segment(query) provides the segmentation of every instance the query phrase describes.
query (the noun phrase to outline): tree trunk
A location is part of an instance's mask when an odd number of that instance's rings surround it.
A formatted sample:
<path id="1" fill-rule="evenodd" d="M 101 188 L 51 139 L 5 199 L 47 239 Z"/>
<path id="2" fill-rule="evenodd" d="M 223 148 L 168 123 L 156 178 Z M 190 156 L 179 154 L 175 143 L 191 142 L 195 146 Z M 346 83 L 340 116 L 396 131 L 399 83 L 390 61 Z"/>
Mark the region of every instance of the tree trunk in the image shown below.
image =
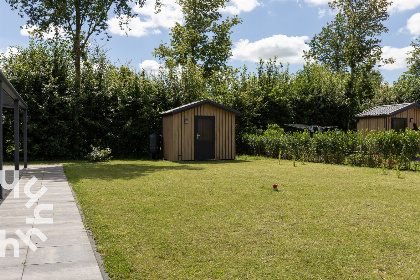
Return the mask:
<path id="1" fill-rule="evenodd" d="M 80 110 L 81 84 L 81 37 L 80 39 L 81 31 L 81 18 L 79 4 L 77 0 L 75 5 L 76 15 L 76 29 L 75 31 L 76 35 L 73 44 L 74 53 L 75 57 L 74 61 L 75 71 L 75 75 L 74 88 L 72 100 L 73 124 L 74 133 L 73 146 L 74 155 L 79 158 L 80 154 L 80 148 L 81 138 L 79 118 L 81 110 Z"/>

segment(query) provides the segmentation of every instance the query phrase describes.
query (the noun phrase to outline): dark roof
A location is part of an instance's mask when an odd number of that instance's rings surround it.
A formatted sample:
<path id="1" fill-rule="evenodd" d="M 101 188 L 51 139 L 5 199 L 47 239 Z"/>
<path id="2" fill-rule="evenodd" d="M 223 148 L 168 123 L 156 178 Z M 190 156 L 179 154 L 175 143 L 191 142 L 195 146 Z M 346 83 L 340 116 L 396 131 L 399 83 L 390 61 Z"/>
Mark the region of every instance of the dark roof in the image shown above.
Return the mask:
<path id="1" fill-rule="evenodd" d="M 393 116 L 410 109 L 415 107 L 420 109 L 420 105 L 417 101 L 413 103 L 409 103 L 395 104 L 378 106 L 367 110 L 357 115 L 356 114 L 356 118 L 360 118 L 379 117 L 384 117 Z"/>
<path id="2" fill-rule="evenodd" d="M 2 71 L 0 71 L 0 81 L 2 82 L 3 96 L 3 102 L 2 106 L 8 108 L 14 108 L 14 100 L 18 100 L 20 108 L 24 109 L 28 109 L 28 106 L 19 94 L 4 75 Z"/>
<path id="3" fill-rule="evenodd" d="M 160 113 L 161 116 L 172 115 L 189 110 L 190 109 L 203 105 L 208 104 L 221 109 L 229 112 L 236 115 L 240 115 L 240 112 L 231 108 L 225 106 L 217 103 L 213 101 L 206 99 L 203 100 L 194 102 L 175 108 L 164 112 Z"/>

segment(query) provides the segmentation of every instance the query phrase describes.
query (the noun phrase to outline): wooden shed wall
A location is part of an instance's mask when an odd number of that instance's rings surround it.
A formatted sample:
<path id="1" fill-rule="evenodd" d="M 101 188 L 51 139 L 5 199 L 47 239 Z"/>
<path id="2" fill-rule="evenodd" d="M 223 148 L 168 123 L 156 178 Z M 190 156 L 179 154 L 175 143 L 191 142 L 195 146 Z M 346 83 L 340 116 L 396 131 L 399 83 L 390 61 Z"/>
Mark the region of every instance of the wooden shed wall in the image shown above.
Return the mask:
<path id="1" fill-rule="evenodd" d="M 171 161 L 190 160 L 194 160 L 194 129 L 195 125 L 194 120 L 194 116 L 215 116 L 215 155 L 216 159 L 224 160 L 225 159 L 235 159 L 236 154 L 235 137 L 236 139 L 235 124 L 235 114 L 231 113 L 208 104 L 205 104 L 174 115 L 163 116 L 163 142 L 164 158 Z M 183 121 L 188 118 L 188 125 Z"/>
<path id="2" fill-rule="evenodd" d="M 385 121 L 386 117 L 381 117 L 379 118 L 369 118 L 359 119 L 357 123 L 357 131 L 365 130 L 370 131 L 385 131 L 386 129 L 385 125 L 386 123 Z"/>
<path id="3" fill-rule="evenodd" d="M 357 130 L 380 131 L 391 130 L 391 118 L 406 118 L 407 122 L 408 128 L 413 129 L 413 123 L 416 123 L 418 127 L 420 124 L 420 109 L 416 108 L 412 108 L 391 117 L 368 118 L 359 119 L 357 126 Z M 410 118 L 413 118 L 413 122 L 410 122 Z M 385 121 L 386 118 L 386 123 Z"/>

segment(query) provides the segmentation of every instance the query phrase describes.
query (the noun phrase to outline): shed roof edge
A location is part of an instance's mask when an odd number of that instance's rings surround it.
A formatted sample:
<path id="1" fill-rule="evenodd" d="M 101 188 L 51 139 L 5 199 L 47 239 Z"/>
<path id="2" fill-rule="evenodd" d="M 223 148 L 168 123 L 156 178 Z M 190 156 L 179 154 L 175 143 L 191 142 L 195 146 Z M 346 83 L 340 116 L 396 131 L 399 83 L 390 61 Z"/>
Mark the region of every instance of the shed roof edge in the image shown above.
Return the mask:
<path id="1" fill-rule="evenodd" d="M 161 113 L 160 116 L 164 116 L 177 114 L 194 108 L 203 105 L 208 104 L 218 108 L 222 109 L 231 113 L 239 116 L 240 112 L 236 110 L 215 102 L 208 99 L 204 99 L 204 100 L 194 102 L 187 104 L 181 106 Z"/>

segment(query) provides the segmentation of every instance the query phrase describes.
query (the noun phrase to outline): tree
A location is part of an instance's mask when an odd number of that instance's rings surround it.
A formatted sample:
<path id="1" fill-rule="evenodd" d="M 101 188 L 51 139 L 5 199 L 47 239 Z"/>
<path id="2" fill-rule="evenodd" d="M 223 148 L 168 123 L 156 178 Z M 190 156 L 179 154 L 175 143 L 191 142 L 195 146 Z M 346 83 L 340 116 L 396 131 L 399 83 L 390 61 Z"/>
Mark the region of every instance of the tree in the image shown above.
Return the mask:
<path id="1" fill-rule="evenodd" d="M 389 18 L 387 10 L 391 3 L 386 0 L 335 0 L 329 3 L 330 8 L 338 11 L 333 22 L 327 24 L 319 34 L 315 35 L 309 43 L 310 50 L 304 54 L 307 60 L 313 59 L 322 63 L 334 71 L 349 73 L 346 91 L 346 96 L 349 110 L 347 120 L 348 128 L 350 125 L 350 121 L 353 117 L 359 101 L 365 97 L 356 90 L 356 81 L 362 77 L 367 77 L 377 63 L 389 63 L 393 61 L 381 59 L 382 51 L 379 36 L 389 31 L 382 23 Z"/>
<path id="2" fill-rule="evenodd" d="M 231 49 L 232 43 L 230 39 L 231 29 L 242 21 L 236 16 L 231 18 L 227 17 L 225 20 L 221 21 L 222 15 L 218 10 L 226 5 L 224 4 L 229 0 L 177 0 L 181 6 L 184 16 L 184 24 L 176 23 L 171 30 L 172 36 L 170 46 L 166 44 L 161 44 L 155 50 L 153 54 L 160 59 L 165 59 L 166 66 L 177 65 L 185 66 L 190 59 L 193 64 L 202 66 L 206 77 L 210 75 L 213 71 L 217 71 L 226 67 L 226 61 L 231 57 Z"/>
<path id="3" fill-rule="evenodd" d="M 410 65 L 409 72 L 411 74 L 415 76 L 419 79 L 420 79 L 420 37 L 418 38 L 410 44 L 414 49 L 408 53 L 409 55 L 409 57 L 407 59 L 408 64 Z"/>
<path id="4" fill-rule="evenodd" d="M 394 83 L 393 89 L 394 91 L 400 99 L 401 102 L 416 102 L 420 100 L 420 36 L 417 40 L 412 42 L 411 45 L 414 49 L 408 53 L 407 63 L 409 64 L 409 70 L 402 74 L 396 83 Z"/>
<path id="5" fill-rule="evenodd" d="M 83 0 L 35 0 L 31 1 L 21 0 L 5 0 L 11 5 L 12 9 L 18 10 L 21 16 L 27 15 L 28 19 L 27 23 L 29 27 L 35 27 L 34 34 L 40 37 L 46 32 L 55 31 L 56 37 L 60 30 L 64 31 L 63 35 L 69 39 L 72 44 L 73 48 L 74 65 L 75 69 L 74 92 L 70 105 L 73 109 L 72 113 L 74 121 L 74 149 L 76 153 L 79 148 L 82 140 L 79 131 L 79 116 L 82 109 L 82 104 L 77 103 L 80 94 L 81 78 L 81 59 L 92 35 L 98 35 L 103 32 L 108 35 L 106 32 L 108 25 L 107 21 L 111 11 L 119 17 L 121 27 L 136 15 L 132 10 L 133 4 L 143 6 L 146 0 L 125 1 L 121 0 L 99 0 L 95 1 Z M 160 5 L 160 0 L 156 0 L 156 4 Z"/>
<path id="6" fill-rule="evenodd" d="M 80 86 L 80 74 L 81 58 L 89 42 L 89 40 L 93 34 L 99 35 L 100 33 L 105 32 L 108 27 L 107 21 L 112 8 L 113 13 L 119 17 L 121 27 L 129 22 L 130 19 L 137 15 L 132 12 L 132 4 L 143 6 L 146 0 L 125 1 L 121 0 L 109 0 L 91 1 L 73 0 L 69 1 L 61 0 L 35 0 L 31 1 L 17 0 L 6 0 L 11 6 L 13 10 L 18 10 L 22 18 L 25 14 L 29 18 L 27 22 L 28 27 L 35 27 L 34 33 L 41 36 L 43 33 L 53 31 L 57 32 L 61 29 L 65 32 L 64 36 L 70 39 L 73 45 L 74 61 L 76 76 L 75 78 L 76 86 Z M 156 4 L 160 4 L 159 0 L 157 0 Z"/>

